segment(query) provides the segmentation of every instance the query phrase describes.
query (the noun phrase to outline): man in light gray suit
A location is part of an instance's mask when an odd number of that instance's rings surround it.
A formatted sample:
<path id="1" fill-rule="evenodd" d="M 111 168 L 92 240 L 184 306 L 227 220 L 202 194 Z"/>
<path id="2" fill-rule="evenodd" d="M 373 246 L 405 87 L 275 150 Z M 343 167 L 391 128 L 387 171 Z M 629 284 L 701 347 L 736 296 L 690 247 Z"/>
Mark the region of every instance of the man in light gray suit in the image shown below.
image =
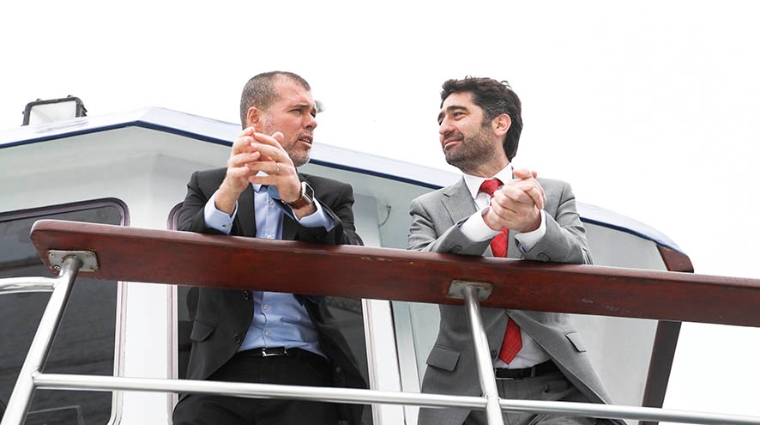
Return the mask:
<path id="1" fill-rule="evenodd" d="M 536 178 L 536 172 L 512 169 L 511 162 L 516 153 L 522 126 L 520 100 L 507 84 L 488 78 L 467 78 L 460 80 L 449 80 L 443 84 L 441 110 L 438 117 L 440 140 L 447 162 L 463 171 L 463 178 L 451 186 L 423 195 L 412 202 L 410 210 L 412 221 L 409 238 L 409 249 L 415 250 L 481 256 L 502 256 L 549 262 L 590 264 L 592 260 L 570 186 L 562 181 Z M 608 403 L 610 398 L 592 367 L 585 348 L 567 314 L 486 308 L 481 311 L 495 370 L 498 391 L 501 398 Z M 478 396 L 482 394 L 477 375 L 473 343 L 464 307 L 441 305 L 440 310 L 441 321 L 438 338 L 429 355 L 422 387 L 422 392 Z M 462 424 L 486 424 L 485 411 L 456 408 L 420 410 L 419 425 Z M 596 422 L 594 418 L 564 417 L 511 412 L 504 415 L 505 424 L 587 424 Z"/>

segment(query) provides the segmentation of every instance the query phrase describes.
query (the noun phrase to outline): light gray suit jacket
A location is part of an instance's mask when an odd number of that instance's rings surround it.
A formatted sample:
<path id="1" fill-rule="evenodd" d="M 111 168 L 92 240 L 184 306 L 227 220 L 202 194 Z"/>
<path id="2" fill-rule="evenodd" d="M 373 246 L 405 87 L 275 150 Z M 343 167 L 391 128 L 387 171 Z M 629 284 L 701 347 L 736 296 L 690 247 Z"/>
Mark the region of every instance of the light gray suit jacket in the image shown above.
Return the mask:
<path id="1" fill-rule="evenodd" d="M 610 399 L 601 381 L 594 371 L 586 353 L 586 349 L 567 314 L 484 308 L 482 314 L 492 358 L 495 359 L 503 338 L 509 316 L 545 350 L 569 380 L 593 402 L 609 403 Z M 481 256 L 492 256 L 488 241 L 474 243 L 463 235 L 460 228 L 461 223 L 475 212 L 477 208 L 462 178 L 454 185 L 423 195 L 412 202 L 410 209 L 412 220 L 409 238 L 409 249 L 424 251 Z M 423 380 L 422 391 L 426 393 L 453 394 L 478 396 L 482 394 L 478 379 L 473 344 L 464 306 L 440 305 L 441 320 L 438 338 L 427 360 L 428 367 Z M 569 184 L 558 180 L 538 179 L 545 191 L 546 235 L 530 250 L 523 253 L 511 230 L 509 236 L 508 257 L 548 262 L 591 264 L 591 259 L 583 226 L 576 210 L 575 199 Z M 420 425 L 445 424 L 458 425 L 464 422 L 470 410 L 453 408 L 449 409 L 421 409 L 419 419 Z"/>

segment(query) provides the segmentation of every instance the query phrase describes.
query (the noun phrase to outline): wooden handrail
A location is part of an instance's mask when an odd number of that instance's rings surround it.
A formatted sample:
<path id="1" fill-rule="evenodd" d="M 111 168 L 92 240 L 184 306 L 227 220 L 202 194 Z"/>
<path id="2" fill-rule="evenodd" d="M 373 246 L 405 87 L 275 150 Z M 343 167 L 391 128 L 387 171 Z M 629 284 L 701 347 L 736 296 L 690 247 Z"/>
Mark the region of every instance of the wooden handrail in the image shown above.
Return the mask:
<path id="1" fill-rule="evenodd" d="M 572 313 L 751 326 L 760 326 L 760 279 L 752 279 L 584 265 L 552 264 L 520 260 L 472 257 L 381 248 L 315 245 L 298 242 L 211 235 L 54 220 L 39 220 L 32 228 L 31 239 L 47 266 L 49 250 L 87 250 L 96 253 L 99 269 L 85 276 L 100 279 L 240 289 L 252 289 L 306 294 L 450 304 L 463 304 L 462 300 L 448 297 L 451 280 L 487 282 L 493 284 L 492 296 L 482 302 L 483 306 Z"/>

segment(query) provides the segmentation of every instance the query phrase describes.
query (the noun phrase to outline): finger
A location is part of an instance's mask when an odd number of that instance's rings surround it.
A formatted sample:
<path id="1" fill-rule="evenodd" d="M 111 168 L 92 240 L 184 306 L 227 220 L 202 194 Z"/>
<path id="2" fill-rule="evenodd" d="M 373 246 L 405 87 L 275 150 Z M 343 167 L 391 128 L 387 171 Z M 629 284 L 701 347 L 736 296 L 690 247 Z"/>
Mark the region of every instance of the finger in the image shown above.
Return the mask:
<path id="1" fill-rule="evenodd" d="M 292 161 L 286 151 L 282 148 L 278 146 L 272 146 L 272 145 L 255 142 L 252 144 L 254 150 L 261 153 L 262 157 L 262 160 L 267 160 L 284 164 L 292 165 Z"/>
<path id="2" fill-rule="evenodd" d="M 288 154 L 279 142 L 283 140 L 283 136 L 281 132 L 276 132 L 271 136 L 261 133 L 255 133 L 253 137 L 254 139 L 253 145 L 255 149 L 261 150 L 263 154 L 269 157 L 274 161 L 284 163 L 284 162 L 291 163 L 291 161 Z"/>
<path id="3" fill-rule="evenodd" d="M 534 202 L 536 206 L 539 210 L 544 208 L 545 200 L 545 194 L 540 186 L 532 186 L 529 192 L 525 192 L 530 195 Z"/>
<path id="4" fill-rule="evenodd" d="M 255 161 L 253 162 L 246 163 L 246 167 L 250 170 L 257 172 L 261 171 L 265 172 L 268 176 L 290 176 L 294 174 L 288 169 L 293 167 L 286 163 L 281 163 L 273 161 Z"/>
<path id="5" fill-rule="evenodd" d="M 245 150 L 248 145 L 253 141 L 253 135 L 255 132 L 255 130 L 252 126 L 245 129 L 238 135 L 237 139 L 233 142 L 232 149 L 233 153 L 237 153 L 240 151 Z"/>
<path id="6" fill-rule="evenodd" d="M 229 159 L 227 164 L 229 168 L 238 168 L 245 167 L 247 163 L 255 162 L 261 160 L 261 153 L 256 151 L 252 152 L 245 152 L 232 155 Z"/>
<path id="7" fill-rule="evenodd" d="M 279 148 L 279 149 L 283 149 L 281 143 L 284 137 L 281 132 L 276 132 L 272 135 L 267 135 L 263 133 L 254 133 L 252 137 L 258 143 Z"/>
<path id="8" fill-rule="evenodd" d="M 533 201 L 539 209 L 543 209 L 546 200 L 546 196 L 543 188 L 538 181 L 533 178 L 522 180 L 512 180 L 510 186 L 516 187 L 525 192 L 533 199 Z"/>
<path id="9" fill-rule="evenodd" d="M 515 219 L 520 214 L 505 204 L 509 203 L 501 204 L 492 201 L 491 206 L 487 214 L 489 216 L 487 222 L 491 222 L 493 230 L 498 230 L 504 228 L 510 228 L 513 224 Z M 513 203 L 512 205 L 518 205 Z"/>
<path id="10" fill-rule="evenodd" d="M 295 175 L 283 175 L 273 174 L 265 175 L 255 174 L 248 177 L 248 181 L 254 184 L 263 184 L 277 187 L 282 200 L 289 199 L 294 200 L 299 197 L 301 184 Z M 275 163 L 265 163 L 259 165 L 265 167 L 267 166 L 273 168 Z"/>
<path id="11" fill-rule="evenodd" d="M 518 178 L 523 179 L 528 179 L 537 177 L 537 172 L 529 169 L 527 168 L 520 168 L 518 169 L 514 169 L 513 171 L 513 175 Z"/>
<path id="12" fill-rule="evenodd" d="M 530 197 L 532 203 L 539 209 L 543 209 L 544 204 L 545 200 L 545 196 L 539 186 L 530 185 L 530 186 L 525 188 L 523 191 L 528 197 Z"/>
<path id="13" fill-rule="evenodd" d="M 538 182 L 533 179 L 525 181 L 527 184 L 522 185 L 522 189 L 527 195 L 531 197 L 536 206 L 542 210 L 546 199 L 544 191 L 542 187 Z"/>
<path id="14" fill-rule="evenodd" d="M 509 200 L 516 203 L 525 204 L 530 206 L 535 205 L 537 200 L 541 200 L 540 195 L 529 189 L 533 186 L 527 185 L 520 185 L 512 183 L 512 184 L 503 186 L 502 189 L 494 194 L 494 198 L 499 202 L 503 204 Z"/>
<path id="15" fill-rule="evenodd" d="M 249 136 L 241 136 L 233 142 L 231 149 L 231 155 L 238 154 L 244 152 L 251 152 L 251 143 L 253 142 L 253 138 Z"/>

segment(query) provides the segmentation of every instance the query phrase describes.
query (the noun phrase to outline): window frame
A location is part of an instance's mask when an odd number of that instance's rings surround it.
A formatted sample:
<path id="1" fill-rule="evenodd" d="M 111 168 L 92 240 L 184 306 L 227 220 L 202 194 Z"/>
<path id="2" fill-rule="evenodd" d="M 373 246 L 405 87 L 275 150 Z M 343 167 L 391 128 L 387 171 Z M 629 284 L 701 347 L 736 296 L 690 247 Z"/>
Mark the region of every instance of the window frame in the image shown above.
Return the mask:
<path id="1" fill-rule="evenodd" d="M 117 198 L 108 197 L 60 204 L 48 205 L 24 209 L 0 212 L 0 222 L 27 219 L 40 216 L 45 216 L 82 211 L 106 207 L 115 207 L 120 217 L 119 226 L 130 226 L 129 208 L 125 202 Z M 124 376 L 124 363 L 123 348 L 126 331 L 126 306 L 125 302 L 127 286 L 121 281 L 116 281 L 116 306 L 114 332 L 113 376 Z M 122 410 L 122 391 L 112 391 L 111 414 L 105 425 L 114 425 L 120 423 Z"/>

